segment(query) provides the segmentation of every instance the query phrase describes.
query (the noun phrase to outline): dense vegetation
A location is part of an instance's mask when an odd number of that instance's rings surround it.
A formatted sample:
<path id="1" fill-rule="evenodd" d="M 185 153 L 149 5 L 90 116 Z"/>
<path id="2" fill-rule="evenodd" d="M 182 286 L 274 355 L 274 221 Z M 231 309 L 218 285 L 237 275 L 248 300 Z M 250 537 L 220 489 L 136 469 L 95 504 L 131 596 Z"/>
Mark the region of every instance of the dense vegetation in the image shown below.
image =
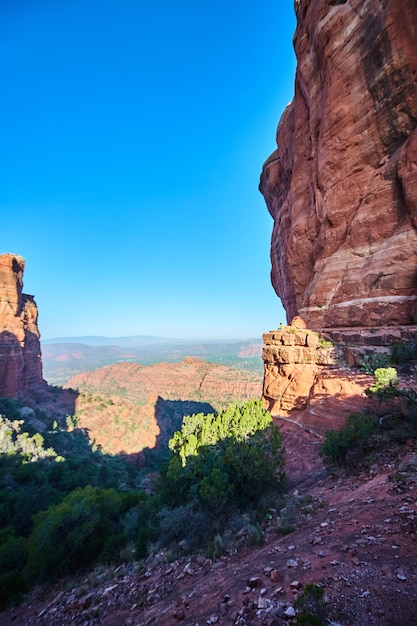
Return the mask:
<path id="1" fill-rule="evenodd" d="M 184 418 L 182 430 L 176 433 L 168 444 L 174 455 L 162 473 L 159 494 L 160 501 L 163 506 L 159 514 L 162 530 L 168 531 L 166 520 L 170 519 L 168 540 L 182 538 L 190 545 L 198 545 L 203 526 L 206 544 L 211 541 L 211 548 L 215 554 L 221 545 L 229 543 L 229 532 L 233 525 L 246 526 L 246 534 L 251 537 L 250 542 L 261 536 L 258 517 L 265 514 L 268 499 L 275 503 L 278 491 L 282 490 L 284 476 L 283 465 L 282 437 L 277 427 L 273 423 L 269 412 L 263 409 L 260 402 L 254 401 L 242 404 L 234 404 L 220 414 L 204 415 L 200 414 Z M 175 530 L 174 518 L 179 529 Z"/>
<path id="2" fill-rule="evenodd" d="M 0 403 L 0 508 L 0 605 L 4 606 L 33 584 L 75 572 L 94 563 L 144 557 L 151 550 L 168 549 L 173 555 L 180 550 L 202 549 L 214 556 L 222 553 L 233 540 L 237 529 L 246 528 L 241 541 L 248 543 L 261 540 L 262 536 L 259 520 L 282 487 L 284 475 L 281 435 L 259 401 L 233 405 L 221 414 L 200 414 L 184 418 L 182 429 L 170 440 L 171 458 L 160 471 L 160 479 L 149 496 L 141 488 L 142 474 L 125 459 L 105 454 L 74 424 L 58 426 L 56 421 L 48 424 L 43 414 L 32 415 L 30 420 L 21 419 L 24 412 L 17 402 L 3 399 Z"/>

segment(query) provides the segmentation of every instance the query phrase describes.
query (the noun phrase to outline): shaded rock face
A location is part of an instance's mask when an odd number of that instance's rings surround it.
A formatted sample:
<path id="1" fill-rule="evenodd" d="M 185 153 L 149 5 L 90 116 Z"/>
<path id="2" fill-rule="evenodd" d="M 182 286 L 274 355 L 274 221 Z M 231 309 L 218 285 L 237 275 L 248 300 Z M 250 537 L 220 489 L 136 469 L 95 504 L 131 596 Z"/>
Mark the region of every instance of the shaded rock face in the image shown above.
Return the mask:
<path id="1" fill-rule="evenodd" d="M 23 257 L 12 254 L 2 254 L 0 258 L 0 396 L 14 397 L 36 387 L 45 385 L 42 376 L 42 369 L 39 330 L 37 324 L 38 311 L 33 296 L 22 294 L 22 280 L 25 264 Z"/>
<path id="2" fill-rule="evenodd" d="M 272 283 L 286 310 L 288 320 L 299 313 L 311 329 L 353 326 L 411 324 L 417 313 L 417 4 L 415 0 L 297 0 L 295 4 L 298 22 L 294 42 L 298 62 L 294 98 L 283 114 L 277 130 L 278 148 L 264 164 L 260 187 L 274 221 L 271 247 Z"/>

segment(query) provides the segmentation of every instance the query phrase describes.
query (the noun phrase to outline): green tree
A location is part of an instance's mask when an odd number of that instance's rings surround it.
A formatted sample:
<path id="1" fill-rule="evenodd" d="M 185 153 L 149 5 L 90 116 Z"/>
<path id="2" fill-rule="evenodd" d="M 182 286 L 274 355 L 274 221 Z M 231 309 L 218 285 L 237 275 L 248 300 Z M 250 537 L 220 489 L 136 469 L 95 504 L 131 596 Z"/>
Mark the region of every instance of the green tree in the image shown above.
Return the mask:
<path id="1" fill-rule="evenodd" d="M 58 504 L 37 514 L 34 521 L 34 528 L 29 540 L 29 554 L 26 572 L 29 580 L 43 580 L 75 571 L 88 565 L 104 554 L 108 553 L 113 536 L 122 533 L 122 515 L 140 499 L 139 494 L 119 493 L 114 489 L 104 490 L 88 486 L 73 491 Z"/>
<path id="2" fill-rule="evenodd" d="M 283 468 L 284 458 L 282 448 L 282 437 L 278 428 L 274 425 L 270 414 L 262 406 L 258 400 L 243 403 L 233 404 L 220 414 L 201 414 L 185 417 L 181 431 L 176 432 L 168 444 L 174 454 L 162 478 L 162 502 L 175 507 L 198 498 L 201 506 L 220 512 L 230 505 L 242 508 L 255 504 L 266 491 L 280 487 L 284 475 Z"/>

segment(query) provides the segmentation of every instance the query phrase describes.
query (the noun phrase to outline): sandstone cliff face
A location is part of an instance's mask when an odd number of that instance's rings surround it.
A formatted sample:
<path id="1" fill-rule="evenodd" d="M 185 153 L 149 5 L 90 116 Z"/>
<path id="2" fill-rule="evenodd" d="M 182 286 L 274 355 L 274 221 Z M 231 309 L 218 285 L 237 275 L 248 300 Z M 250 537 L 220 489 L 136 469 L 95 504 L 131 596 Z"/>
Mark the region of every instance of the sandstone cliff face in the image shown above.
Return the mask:
<path id="1" fill-rule="evenodd" d="M 301 315 L 312 329 L 353 326 L 374 326 L 412 323 L 417 311 L 417 2 L 413 0 L 296 0 L 297 26 L 294 42 L 298 62 L 294 99 L 282 116 L 277 133 L 278 148 L 264 164 L 260 187 L 274 221 L 271 247 L 272 283 L 286 310 L 289 321 L 296 314 Z"/>
<path id="2" fill-rule="evenodd" d="M 0 396 L 13 397 L 37 387 L 43 387 L 45 383 L 42 377 L 40 338 L 37 322 L 38 312 L 33 296 L 22 294 L 22 280 L 25 264 L 23 257 L 12 254 L 2 254 L 0 260 Z"/>

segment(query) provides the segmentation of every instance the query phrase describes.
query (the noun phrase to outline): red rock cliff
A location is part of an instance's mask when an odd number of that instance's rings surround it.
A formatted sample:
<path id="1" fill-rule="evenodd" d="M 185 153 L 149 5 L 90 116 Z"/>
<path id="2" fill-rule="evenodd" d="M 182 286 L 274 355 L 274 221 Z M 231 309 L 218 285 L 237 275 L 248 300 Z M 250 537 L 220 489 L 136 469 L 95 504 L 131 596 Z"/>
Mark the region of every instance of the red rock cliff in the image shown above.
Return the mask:
<path id="1" fill-rule="evenodd" d="M 278 148 L 264 164 L 260 187 L 274 221 L 271 249 L 272 283 L 286 310 L 288 319 L 300 314 L 311 328 L 413 323 L 417 309 L 417 0 L 296 0 L 297 26 L 294 43 L 298 63 L 293 101 L 284 112 L 277 130 Z"/>
<path id="2" fill-rule="evenodd" d="M 45 385 L 42 376 L 41 354 L 38 328 L 37 323 L 38 312 L 33 296 L 22 294 L 22 280 L 25 264 L 23 257 L 12 254 L 2 254 L 0 260 L 0 396 L 14 397 L 23 392 Z"/>

